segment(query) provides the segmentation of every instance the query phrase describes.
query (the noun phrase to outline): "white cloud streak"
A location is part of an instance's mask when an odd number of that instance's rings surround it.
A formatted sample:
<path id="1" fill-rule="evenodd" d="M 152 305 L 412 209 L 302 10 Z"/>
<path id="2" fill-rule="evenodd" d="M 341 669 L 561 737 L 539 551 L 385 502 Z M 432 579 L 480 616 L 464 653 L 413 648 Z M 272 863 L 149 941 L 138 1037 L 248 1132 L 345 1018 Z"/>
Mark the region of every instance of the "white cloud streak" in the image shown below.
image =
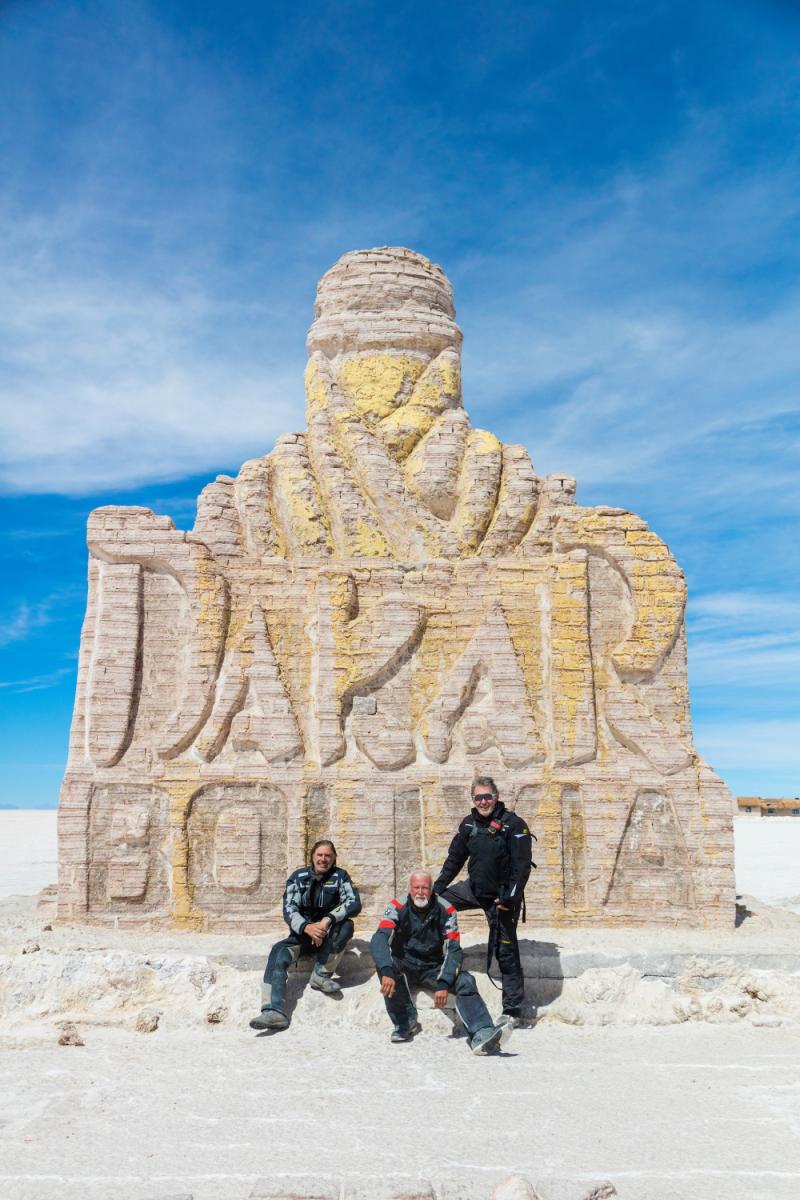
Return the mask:
<path id="1" fill-rule="evenodd" d="M 25 694 L 49 689 L 59 686 L 66 677 L 75 675 L 76 666 L 64 666 L 53 671 L 16 680 L 0 680 L 0 689 L 4 689 L 13 694 Z"/>
<path id="2" fill-rule="evenodd" d="M 223 466 L 268 449 L 270 440 L 296 422 L 301 405 L 301 381 L 291 380 L 285 370 L 226 357 L 225 337 L 208 337 L 208 327 L 230 327 L 233 309 L 241 320 L 254 321 L 254 315 L 240 304 L 217 301 L 208 293 L 192 289 L 163 291 L 153 284 L 128 285 L 65 274 L 55 266 L 21 266 L 22 240 L 6 230 L 0 309 L 8 314 L 4 337 L 10 347 L 0 385 L 0 439 L 3 445 L 2 482 L 7 491 L 81 493 L 116 485 L 122 488 L 157 479 L 170 479 Z M 48 240 L 58 240 L 57 229 L 49 229 Z"/>
<path id="3" fill-rule="evenodd" d="M 32 604 L 21 602 L 13 614 L 0 622 L 0 646 L 5 646 L 12 643 L 24 640 L 33 632 L 48 624 L 51 620 L 51 604 L 47 601 Z"/>
<path id="4" fill-rule="evenodd" d="M 759 688 L 765 697 L 779 689 L 796 691 L 800 668 L 800 602 L 791 596 L 743 591 L 710 593 L 691 598 L 689 606 L 689 668 L 693 686 L 733 686 L 738 689 Z"/>
<path id="5" fill-rule="evenodd" d="M 795 776 L 795 793 L 800 787 L 800 720 L 783 719 L 763 720 L 731 719 L 721 723 L 710 722 L 698 724 L 695 730 L 695 740 L 701 754 L 717 769 L 727 772 L 743 770 L 755 770 L 772 773 L 779 771 L 792 772 Z"/>

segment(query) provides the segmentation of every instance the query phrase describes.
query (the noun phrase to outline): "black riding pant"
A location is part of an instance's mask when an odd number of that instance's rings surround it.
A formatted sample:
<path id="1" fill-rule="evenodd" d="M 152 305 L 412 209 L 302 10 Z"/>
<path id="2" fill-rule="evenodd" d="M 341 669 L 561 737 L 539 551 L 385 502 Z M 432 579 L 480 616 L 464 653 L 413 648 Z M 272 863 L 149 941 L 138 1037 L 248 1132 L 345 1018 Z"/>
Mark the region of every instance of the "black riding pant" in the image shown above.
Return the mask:
<path id="1" fill-rule="evenodd" d="M 502 998 L 503 1012 L 518 1016 L 524 1001 L 524 978 L 521 964 L 517 934 L 520 905 L 506 911 L 498 909 L 493 900 L 479 899 L 474 895 L 469 880 L 450 885 L 441 895 L 459 911 L 483 909 L 489 924 L 489 935 L 502 977 Z"/>
<path id="2" fill-rule="evenodd" d="M 288 968 L 303 956 L 315 954 L 317 965 L 332 972 L 354 932 L 354 923 L 346 919 L 331 926 L 321 945 L 317 947 L 308 935 L 292 933 L 272 946 L 267 962 L 262 985 L 262 1008 L 272 1008 L 284 1012 L 285 1008 Z"/>
<path id="3" fill-rule="evenodd" d="M 384 998 L 387 1011 L 395 1026 L 403 1030 L 409 1029 L 417 1019 L 417 1010 L 411 995 L 411 987 L 421 987 L 433 993 L 442 987 L 437 978 L 437 967 L 424 971 L 412 968 L 401 960 L 393 959 L 396 977 L 394 996 Z M 493 1023 L 485 1004 L 478 992 L 473 976 L 468 972 L 461 971 L 451 989 L 455 994 L 455 1004 L 456 1010 L 469 1035 L 474 1035 L 480 1028 L 491 1027 Z"/>

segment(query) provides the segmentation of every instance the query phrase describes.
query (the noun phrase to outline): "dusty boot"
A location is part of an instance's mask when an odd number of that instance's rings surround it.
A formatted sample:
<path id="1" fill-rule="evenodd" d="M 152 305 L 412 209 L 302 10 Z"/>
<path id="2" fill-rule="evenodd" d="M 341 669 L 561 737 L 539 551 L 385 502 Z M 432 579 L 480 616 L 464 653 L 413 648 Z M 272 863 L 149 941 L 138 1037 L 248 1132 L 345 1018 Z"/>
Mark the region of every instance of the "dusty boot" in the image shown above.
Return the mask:
<path id="1" fill-rule="evenodd" d="M 505 1031 L 504 1026 L 487 1026 L 477 1031 L 470 1040 L 470 1048 L 475 1055 L 486 1055 L 497 1051 L 500 1047 Z"/>
<path id="2" fill-rule="evenodd" d="M 514 1030 L 520 1026 L 519 1018 L 513 1014 L 503 1013 L 497 1020 L 496 1028 L 502 1029 L 501 1045 L 505 1046 Z"/>
<path id="3" fill-rule="evenodd" d="M 252 1029 L 261 1031 L 270 1029 L 277 1030 L 283 1030 L 289 1027 L 289 1019 L 284 1013 L 277 1009 L 271 1008 L 266 1008 L 261 1011 L 260 1015 L 252 1019 L 249 1024 Z"/>
<path id="4" fill-rule="evenodd" d="M 401 1043 L 411 1041 L 415 1035 L 421 1031 L 421 1025 L 415 1020 L 410 1026 L 406 1027 L 400 1026 L 396 1026 L 391 1035 L 390 1039 L 392 1043 Z"/>
<path id="5" fill-rule="evenodd" d="M 317 964 L 312 972 L 310 982 L 311 987 L 324 993 L 330 995 L 340 994 L 341 990 L 339 983 L 335 980 L 327 969 Z"/>

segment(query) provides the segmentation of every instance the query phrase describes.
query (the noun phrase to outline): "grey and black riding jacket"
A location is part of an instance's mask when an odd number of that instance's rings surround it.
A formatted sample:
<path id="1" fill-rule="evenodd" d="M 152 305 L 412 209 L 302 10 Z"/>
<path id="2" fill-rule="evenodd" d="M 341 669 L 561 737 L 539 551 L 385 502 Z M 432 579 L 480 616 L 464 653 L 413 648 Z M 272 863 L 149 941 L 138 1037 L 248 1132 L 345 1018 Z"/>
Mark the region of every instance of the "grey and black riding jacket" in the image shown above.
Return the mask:
<path id="1" fill-rule="evenodd" d="M 436 979 L 442 988 L 452 989 L 461 968 L 463 958 L 455 908 L 440 897 L 432 896 L 429 904 L 424 908 L 416 907 L 409 896 L 403 903 L 396 899 L 391 900 L 369 945 L 379 977 L 397 978 L 397 970 L 405 968 L 424 975 L 436 974 Z"/>
<path id="2" fill-rule="evenodd" d="M 532 836 L 525 821 L 499 801 L 489 817 L 482 817 L 474 807 L 468 816 L 462 820 L 452 841 L 443 867 L 433 886 L 437 894 L 444 892 L 466 862 L 470 884 L 474 895 L 479 901 L 490 902 L 497 900 L 514 908 L 520 904 L 532 868 Z"/>
<path id="3" fill-rule="evenodd" d="M 360 897 L 347 872 L 342 868 L 334 866 L 323 875 L 317 875 L 310 866 L 298 869 L 287 880 L 283 900 L 283 916 L 293 934 L 302 934 L 307 924 L 316 922 L 326 917 L 337 923 L 356 916 L 362 909 Z"/>

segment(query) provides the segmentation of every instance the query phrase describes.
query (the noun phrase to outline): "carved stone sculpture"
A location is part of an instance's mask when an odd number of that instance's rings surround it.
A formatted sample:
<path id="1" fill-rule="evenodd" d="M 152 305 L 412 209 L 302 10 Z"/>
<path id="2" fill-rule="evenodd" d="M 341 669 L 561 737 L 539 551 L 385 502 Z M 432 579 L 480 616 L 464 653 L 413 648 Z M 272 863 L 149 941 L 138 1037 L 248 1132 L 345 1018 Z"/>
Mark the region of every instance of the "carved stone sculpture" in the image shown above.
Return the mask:
<path id="1" fill-rule="evenodd" d="M 617 508 L 576 506 L 574 480 L 561 474 L 538 478 L 526 450 L 471 427 L 461 399 L 460 346 L 450 286 L 441 269 L 409 249 L 383 248 L 346 254 L 320 281 L 308 345 L 306 432 L 280 437 L 273 451 L 203 489 L 192 533 L 143 508 L 103 507 L 89 517 L 89 591 L 68 767 L 60 801 L 60 915 L 128 923 L 159 920 L 218 928 L 262 928 L 277 915 L 283 880 L 319 835 L 330 834 L 369 904 L 400 888 L 413 865 L 439 866 L 476 774 L 493 774 L 506 802 L 524 814 L 538 837 L 537 868 L 527 895 L 533 923 L 731 923 L 735 914 L 730 793 L 693 749 L 684 636 L 685 579 L 666 546 L 638 516 Z"/>

